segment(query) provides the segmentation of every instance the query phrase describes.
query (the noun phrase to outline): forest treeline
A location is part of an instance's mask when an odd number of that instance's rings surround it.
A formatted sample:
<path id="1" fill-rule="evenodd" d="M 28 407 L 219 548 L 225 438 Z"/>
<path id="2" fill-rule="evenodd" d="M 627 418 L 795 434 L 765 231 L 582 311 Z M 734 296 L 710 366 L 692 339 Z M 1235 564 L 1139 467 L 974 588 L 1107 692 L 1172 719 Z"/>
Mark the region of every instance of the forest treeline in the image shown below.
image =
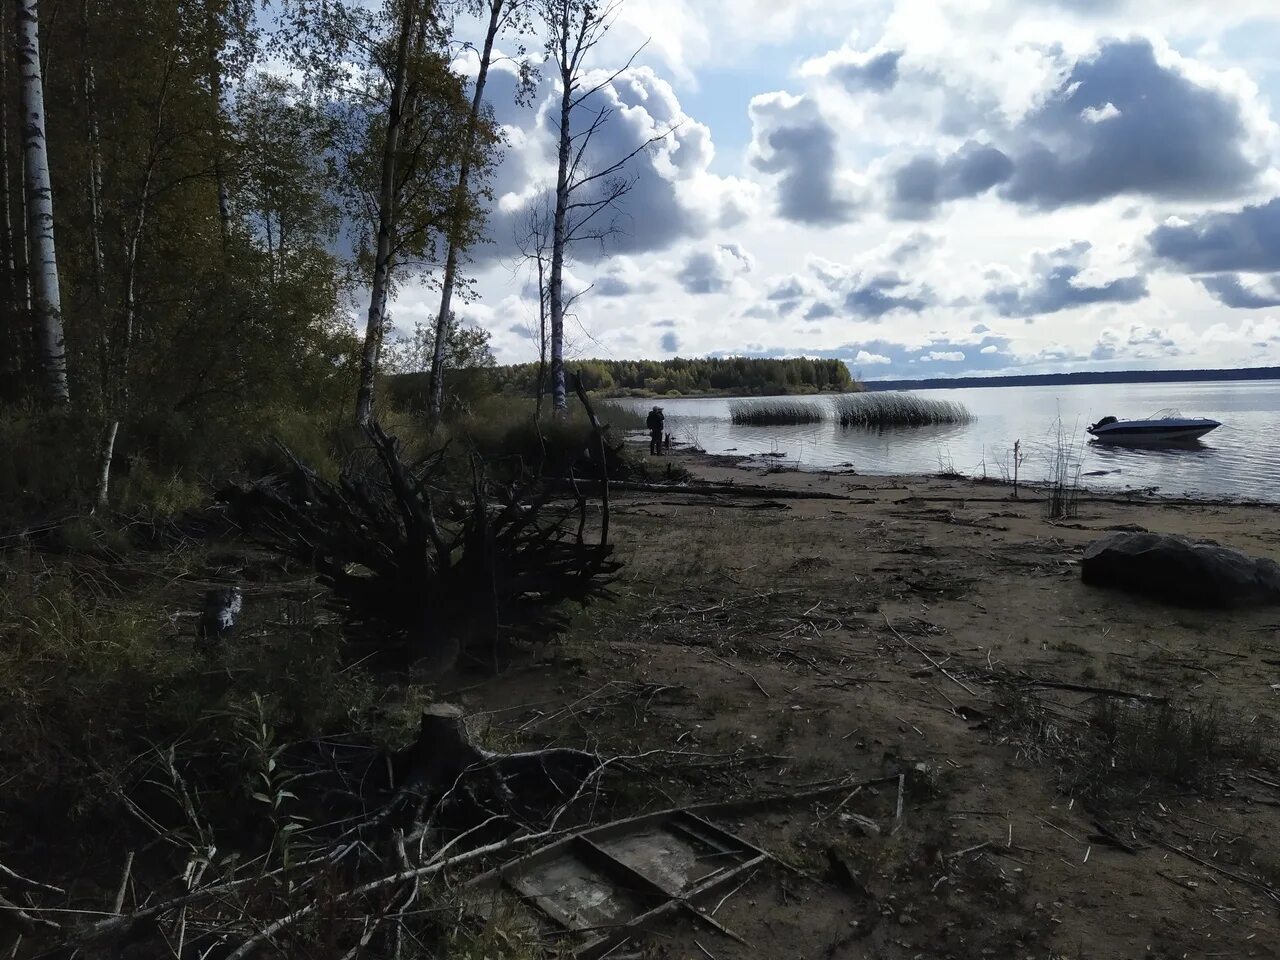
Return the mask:
<path id="1" fill-rule="evenodd" d="M 594 360 L 570 361 L 569 367 L 581 376 L 587 389 L 609 396 L 656 396 L 722 394 L 747 395 L 776 395 L 849 391 L 857 388 L 846 364 L 838 360 L 798 358 L 770 359 L 730 357 L 662 360 Z M 521 364 L 495 367 L 491 375 L 500 391 L 532 396 L 538 388 L 539 364 Z"/>

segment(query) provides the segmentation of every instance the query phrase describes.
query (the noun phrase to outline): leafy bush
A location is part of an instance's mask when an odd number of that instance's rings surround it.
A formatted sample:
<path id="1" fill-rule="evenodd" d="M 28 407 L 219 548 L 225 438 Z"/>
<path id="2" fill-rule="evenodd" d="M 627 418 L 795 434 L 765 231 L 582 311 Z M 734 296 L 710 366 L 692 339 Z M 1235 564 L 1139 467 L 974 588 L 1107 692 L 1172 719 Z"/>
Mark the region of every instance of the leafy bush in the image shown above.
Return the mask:
<path id="1" fill-rule="evenodd" d="M 506 396 L 490 396 L 467 417 L 451 428 L 452 438 L 472 450 L 491 467 L 514 476 L 566 476 L 573 470 L 585 475 L 590 472 L 589 443 L 592 430 L 584 409 L 575 400 L 569 404 L 567 416 L 552 417 L 544 404 L 542 419 L 535 419 L 535 403 Z M 630 476 L 640 469 L 635 457 L 623 445 L 625 432 L 644 427 L 644 416 L 618 404 L 601 404 L 596 413 L 605 428 L 611 479 L 621 479 Z"/>

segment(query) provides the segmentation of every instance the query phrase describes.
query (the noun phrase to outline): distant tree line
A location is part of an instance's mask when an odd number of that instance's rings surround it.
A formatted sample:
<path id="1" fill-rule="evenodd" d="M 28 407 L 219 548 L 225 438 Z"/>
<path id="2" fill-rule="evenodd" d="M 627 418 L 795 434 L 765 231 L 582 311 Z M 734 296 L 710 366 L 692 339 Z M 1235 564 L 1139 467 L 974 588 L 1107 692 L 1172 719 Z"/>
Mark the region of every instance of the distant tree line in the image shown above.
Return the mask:
<path id="1" fill-rule="evenodd" d="M 1111 371 L 1085 371 L 1066 373 L 980 377 L 964 377 L 908 380 L 867 381 L 866 388 L 872 390 L 906 390 L 987 387 L 1043 386 L 1081 384 L 1157 383 L 1268 380 L 1280 380 L 1280 367 L 1260 367 L 1256 368 L 1230 369 Z"/>
<path id="2" fill-rule="evenodd" d="M 609 360 L 591 359 L 567 363 L 568 370 L 580 376 L 588 390 L 612 396 L 639 395 L 663 396 L 699 394 L 778 395 L 859 390 L 844 361 L 806 358 L 770 359 L 731 357 L 727 358 L 677 358 L 669 360 Z M 539 363 L 495 367 L 490 374 L 497 391 L 533 396 L 539 389 Z"/>

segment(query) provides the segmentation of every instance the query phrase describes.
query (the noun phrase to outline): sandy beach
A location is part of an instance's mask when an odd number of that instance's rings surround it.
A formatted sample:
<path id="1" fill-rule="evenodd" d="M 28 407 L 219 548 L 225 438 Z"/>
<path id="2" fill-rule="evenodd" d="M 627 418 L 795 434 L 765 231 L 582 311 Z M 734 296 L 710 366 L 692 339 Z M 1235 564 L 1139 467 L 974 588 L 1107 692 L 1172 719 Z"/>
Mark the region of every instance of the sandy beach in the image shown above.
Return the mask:
<path id="1" fill-rule="evenodd" d="M 1045 520 L 1038 491 L 950 478 L 884 477 L 740 469 L 730 461 L 677 453 L 699 482 L 768 488 L 748 496 L 616 491 L 612 535 L 625 562 L 615 601 L 582 613 L 566 641 L 491 683 L 440 691 L 487 726 L 490 739 L 594 746 L 605 753 L 650 756 L 625 809 L 650 809 L 834 780 L 903 775 L 904 797 L 891 784 L 772 807 L 723 822 L 789 866 L 762 872 L 714 915 L 740 938 L 664 930 L 645 957 L 1277 957 L 1280 801 L 1273 735 L 1280 676 L 1280 610 L 1208 611 L 1173 607 L 1081 584 L 1079 562 L 1086 543 L 1111 531 L 1136 528 L 1205 537 L 1280 561 L 1280 512 L 1272 507 L 1082 496 L 1077 517 L 1064 523 Z"/>

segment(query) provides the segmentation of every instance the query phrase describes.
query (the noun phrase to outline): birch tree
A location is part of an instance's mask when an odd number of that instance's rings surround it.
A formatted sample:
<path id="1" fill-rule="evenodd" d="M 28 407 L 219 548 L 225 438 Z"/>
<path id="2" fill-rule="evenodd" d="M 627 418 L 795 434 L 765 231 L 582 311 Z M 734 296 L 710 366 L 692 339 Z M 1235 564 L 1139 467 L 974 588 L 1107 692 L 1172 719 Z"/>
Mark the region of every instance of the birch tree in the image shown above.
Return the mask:
<path id="1" fill-rule="evenodd" d="M 467 221 L 465 214 L 474 155 L 480 130 L 485 88 L 493 56 L 496 38 L 503 30 L 520 24 L 525 0 L 484 0 L 483 6 L 488 12 L 486 32 L 481 50 L 461 158 L 458 165 L 457 182 L 447 224 L 447 250 L 441 287 L 441 297 L 434 339 L 435 348 L 431 363 L 427 415 L 429 430 L 437 423 L 442 409 L 444 392 L 446 331 L 452 311 L 452 301 L 461 251 L 467 240 L 463 228 Z"/>
<path id="2" fill-rule="evenodd" d="M 0 386 L 6 399 L 15 400 L 21 395 L 23 360 L 27 339 L 23 330 L 27 316 L 20 308 L 17 293 L 17 266 L 14 254 L 14 241 L 9 154 L 8 68 L 10 39 L 8 26 L 9 18 L 0 11 L 0 293 L 4 306 L 4 356 L 3 371 L 4 383 Z"/>
<path id="3" fill-rule="evenodd" d="M 207 89 L 209 93 L 210 125 L 209 152 L 218 206 L 218 225 L 223 246 L 223 256 L 227 256 L 234 222 L 229 189 L 234 175 L 228 169 L 227 120 L 223 92 L 225 73 L 236 82 L 246 73 L 257 50 L 257 34 L 251 25 L 255 16 L 253 0 L 204 0 L 204 53 Z"/>
<path id="4" fill-rule="evenodd" d="M 390 0 L 380 11 L 332 0 L 291 0 L 286 4 L 285 53 L 308 78 L 308 85 L 328 101 L 327 109 L 342 116 L 333 152 L 337 171 L 336 192 L 340 194 L 355 234 L 356 266 L 370 279 L 357 386 L 356 423 L 371 423 L 381 350 L 388 326 L 388 303 L 399 281 L 429 273 L 439 265 L 438 249 L 454 227 L 462 238 L 473 234 L 480 212 L 473 185 L 466 190 L 459 210 L 456 172 L 464 156 L 471 155 L 472 181 L 494 141 L 491 124 L 482 120 L 472 129 L 465 81 L 453 70 L 442 6 L 431 0 Z"/>
<path id="5" fill-rule="evenodd" d="M 67 405 L 70 400 L 57 259 L 54 233 L 53 196 L 46 137 L 46 122 L 40 49 L 37 0 L 17 0 L 16 31 L 16 59 L 20 74 L 20 98 L 22 114 L 24 173 L 31 280 L 33 297 L 33 322 L 45 400 L 52 405 Z"/>
<path id="6" fill-rule="evenodd" d="M 392 263 L 392 233 L 398 199 L 396 162 L 403 125 L 405 89 L 411 40 L 415 21 L 416 3 L 412 0 L 404 0 L 396 44 L 381 170 L 373 271 L 360 369 L 356 406 L 356 424 L 362 427 L 370 426 L 373 417 L 374 383 L 385 325 L 386 308 Z"/>
<path id="7" fill-rule="evenodd" d="M 617 230 L 607 215 L 635 185 L 625 172 L 630 160 L 670 134 L 674 127 L 645 140 L 623 156 L 594 166 L 591 161 L 591 144 L 596 134 L 608 123 L 615 111 L 608 104 L 590 109 L 587 102 L 632 66 L 639 49 L 620 68 L 589 84 L 583 82 L 592 76 L 585 63 L 615 22 L 622 0 L 604 3 L 593 0 L 541 0 L 541 14 L 546 26 L 548 50 L 559 80 L 557 173 L 547 285 L 548 309 L 550 324 L 550 376 L 553 411 L 558 415 L 566 410 L 567 398 L 564 364 L 564 324 L 568 304 L 564 295 L 563 274 L 568 248 L 576 241 L 589 240 L 603 242 Z M 578 112 L 586 116 L 575 132 L 574 122 Z"/>

